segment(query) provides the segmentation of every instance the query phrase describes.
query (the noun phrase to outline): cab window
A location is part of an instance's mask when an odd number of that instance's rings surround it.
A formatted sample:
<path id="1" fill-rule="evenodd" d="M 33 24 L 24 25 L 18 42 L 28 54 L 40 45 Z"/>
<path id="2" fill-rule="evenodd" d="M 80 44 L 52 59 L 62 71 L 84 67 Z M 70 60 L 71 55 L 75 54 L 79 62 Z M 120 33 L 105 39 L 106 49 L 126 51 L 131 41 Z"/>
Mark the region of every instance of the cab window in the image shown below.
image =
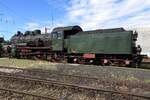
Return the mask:
<path id="1" fill-rule="evenodd" d="M 52 38 L 55 39 L 61 39 L 62 37 L 62 33 L 60 32 L 53 32 L 52 34 Z"/>
<path id="2" fill-rule="evenodd" d="M 62 33 L 60 32 L 57 33 L 57 38 L 60 39 L 62 38 Z"/>
<path id="3" fill-rule="evenodd" d="M 55 39 L 57 38 L 57 32 L 53 32 L 52 34 L 52 38 Z"/>

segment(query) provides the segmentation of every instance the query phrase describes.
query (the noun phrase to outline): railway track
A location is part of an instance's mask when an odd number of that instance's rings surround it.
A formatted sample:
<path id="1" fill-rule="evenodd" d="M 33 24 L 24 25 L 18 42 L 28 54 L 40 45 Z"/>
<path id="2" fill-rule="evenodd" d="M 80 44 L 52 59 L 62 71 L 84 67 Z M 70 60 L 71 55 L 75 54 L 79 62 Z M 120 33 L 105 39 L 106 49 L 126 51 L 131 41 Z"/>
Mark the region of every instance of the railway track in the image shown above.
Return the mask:
<path id="1" fill-rule="evenodd" d="M 130 81 L 122 81 L 110 79 L 107 79 L 106 81 L 105 77 L 97 78 L 99 77 L 95 76 L 91 77 L 91 75 L 76 75 L 75 73 L 73 74 L 67 74 L 62 72 L 46 70 L 34 69 L 35 70 L 31 69 L 24 69 L 20 68 L 8 67 L 0 66 L 0 72 L 2 71 L 10 73 L 14 73 L 20 75 L 27 75 L 32 77 L 34 76 L 35 78 L 39 78 L 48 80 L 49 79 L 55 81 L 71 83 L 76 84 L 84 85 L 94 87 L 101 88 L 105 89 L 118 90 L 123 86 L 130 87 L 130 90 L 135 88 L 140 88 L 150 91 L 150 85 L 146 84 L 145 84 L 142 82 L 138 82 L 138 85 L 137 83 L 133 85 L 132 84 Z"/>
<path id="2" fill-rule="evenodd" d="M 15 73 L 21 75 L 19 74 L 34 76 L 39 78 L 48 79 L 52 79 L 61 81 L 62 79 L 64 82 L 64 78 L 66 80 L 68 80 L 72 78 L 77 82 L 78 79 L 78 81 L 82 80 L 83 81 L 84 79 L 90 81 L 97 81 L 100 79 L 97 77 L 91 77 L 87 75 L 82 75 L 84 76 L 79 75 L 69 74 L 65 74 L 61 72 L 55 71 L 36 69 L 28 69 L 18 68 L 10 67 L 0 66 L 0 72 Z"/>
<path id="3" fill-rule="evenodd" d="M 123 80 L 125 81 L 121 80 L 117 80 L 109 79 L 107 77 L 107 81 L 105 77 L 101 78 L 95 77 L 97 76 L 92 77 L 87 75 L 76 75 L 75 73 L 73 74 L 67 74 L 62 72 L 46 70 L 34 69 L 35 70 L 31 69 L 24 69 L 20 68 L 8 67 L 0 66 L 0 73 L 1 71 L 8 72 L 9 72 L 10 69 L 10 73 L 18 74 L 18 76 L 21 75 L 28 75 L 30 77 L 38 78 L 48 80 L 58 81 L 61 82 L 65 82 L 73 84 L 85 85 L 87 86 L 101 88 L 106 89 L 110 89 L 116 91 L 116 90 L 119 91 L 123 91 L 124 93 L 124 90 L 122 90 L 122 86 L 130 87 L 128 92 L 132 92 L 132 88 L 134 91 L 134 88 L 141 88 L 145 90 L 146 91 L 150 91 L 150 85 L 146 84 L 142 82 L 138 82 L 137 84 L 137 82 L 133 83 L 129 81 Z"/>
<path id="4" fill-rule="evenodd" d="M 19 75 L 19 76 L 14 74 L 6 73 L 0 73 L 0 78 L 5 81 L 14 82 L 14 81 L 18 82 L 18 81 L 22 83 L 29 84 L 35 86 L 35 85 L 39 85 L 43 87 L 43 86 L 53 91 L 53 92 L 56 91 L 58 92 L 52 93 L 49 94 L 54 94 L 52 95 L 48 95 L 48 96 L 56 98 L 67 98 L 69 99 L 64 99 L 65 100 L 69 100 L 70 96 L 78 93 L 79 94 L 83 94 L 87 96 L 89 98 L 85 100 L 95 100 L 95 99 L 92 98 L 105 98 L 107 100 L 121 99 L 130 100 L 149 100 L 150 98 L 150 96 L 148 96 L 136 94 L 129 93 L 116 91 L 101 89 L 88 86 L 81 85 L 75 84 L 65 83 L 58 81 L 42 79 L 28 76 L 29 75 Z M 63 91 L 67 91 L 67 92 L 64 97 L 61 95 L 65 92 Z M 97 99 L 97 100 L 101 100 L 102 99 Z M 76 98 L 75 100 L 77 100 Z M 55 94 L 55 97 L 54 95 Z"/>
<path id="5" fill-rule="evenodd" d="M 19 94 L 19 96 L 16 95 L 16 99 L 17 98 L 23 99 L 25 97 L 29 97 L 33 99 L 31 100 L 58 100 L 58 99 L 44 96 L 42 96 L 30 93 L 18 91 L 11 89 L 4 88 L 0 88 L 0 93 L 3 94 L 4 92 L 3 98 L 4 100 L 4 98 L 8 100 L 13 100 L 14 96 L 12 97 L 9 95 L 5 95 L 8 94 L 12 94 L 10 95 L 15 94 Z M 2 97 L 1 96 L 1 98 L 2 98 Z"/>
<path id="6" fill-rule="evenodd" d="M 85 78 L 98 80 L 98 78 L 96 77 L 83 76 L 79 75 L 65 74 L 62 73 L 57 71 L 44 70 L 40 69 L 26 69 L 20 68 L 10 67 L 4 66 L 0 66 L 0 72 L 2 68 L 3 71 L 3 68 L 5 72 L 6 71 L 10 70 L 10 72 L 14 71 L 15 73 L 19 73 L 19 72 L 24 74 L 28 73 L 27 74 L 33 75 L 31 74 L 35 75 L 39 75 L 37 74 L 42 75 L 49 75 L 49 76 L 53 74 L 61 76 L 76 77 Z"/>

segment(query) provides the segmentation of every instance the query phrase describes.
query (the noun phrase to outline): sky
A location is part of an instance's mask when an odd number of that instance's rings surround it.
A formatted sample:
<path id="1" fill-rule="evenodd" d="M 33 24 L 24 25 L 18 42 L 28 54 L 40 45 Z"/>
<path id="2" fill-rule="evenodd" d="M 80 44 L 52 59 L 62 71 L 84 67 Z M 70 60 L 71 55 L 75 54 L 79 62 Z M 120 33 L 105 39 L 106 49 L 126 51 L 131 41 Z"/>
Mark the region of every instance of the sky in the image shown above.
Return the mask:
<path id="1" fill-rule="evenodd" d="M 5 39 L 8 39 L 18 31 L 22 31 L 40 29 L 43 31 L 45 27 L 50 28 L 50 32 L 54 27 L 62 26 L 66 26 L 79 25 L 85 30 L 97 29 L 102 28 L 106 28 L 127 27 L 150 27 L 150 0 L 0 0 L 0 35 L 5 37 Z"/>

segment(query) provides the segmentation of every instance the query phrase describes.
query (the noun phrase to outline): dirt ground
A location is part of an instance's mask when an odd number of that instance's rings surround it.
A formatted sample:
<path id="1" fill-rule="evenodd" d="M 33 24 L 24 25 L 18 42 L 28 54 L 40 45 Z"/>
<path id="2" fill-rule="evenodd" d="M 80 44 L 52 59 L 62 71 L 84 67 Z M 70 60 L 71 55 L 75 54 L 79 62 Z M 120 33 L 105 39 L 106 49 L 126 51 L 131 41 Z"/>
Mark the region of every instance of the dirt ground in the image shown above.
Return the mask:
<path id="1" fill-rule="evenodd" d="M 0 66 L 6 66 L 22 68 L 35 69 L 51 70 L 58 71 L 68 74 L 78 74 L 87 75 L 93 77 L 100 77 L 115 78 L 121 80 L 139 80 L 148 83 L 150 83 L 150 70 L 144 69 L 126 68 L 120 67 L 102 66 L 85 65 L 71 64 L 67 64 L 53 63 L 45 61 L 36 61 L 32 60 L 14 59 L 4 58 L 0 58 Z"/>
<path id="2" fill-rule="evenodd" d="M 16 59 L 0 58 L 0 66 L 7 66 L 21 68 L 41 70 L 44 71 L 44 70 L 49 71 L 56 71 L 64 74 L 79 75 L 89 77 L 93 77 L 98 78 L 103 81 L 107 86 L 107 83 L 105 82 L 112 83 L 113 86 L 121 85 L 121 89 L 118 89 L 123 91 L 127 90 L 130 90 L 131 92 L 144 93 L 149 94 L 150 92 L 150 68 L 149 70 L 145 69 L 127 68 L 120 67 L 104 66 L 83 65 L 75 64 L 71 64 L 53 63 L 45 61 L 38 61 L 30 60 Z"/>

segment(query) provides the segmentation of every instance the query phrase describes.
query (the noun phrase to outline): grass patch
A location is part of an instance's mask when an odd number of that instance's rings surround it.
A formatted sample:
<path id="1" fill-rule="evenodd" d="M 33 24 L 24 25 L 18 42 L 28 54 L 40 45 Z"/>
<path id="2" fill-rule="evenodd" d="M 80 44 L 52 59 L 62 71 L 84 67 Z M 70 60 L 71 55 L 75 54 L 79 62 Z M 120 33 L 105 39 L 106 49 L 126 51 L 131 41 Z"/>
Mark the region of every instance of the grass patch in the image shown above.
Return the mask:
<path id="1" fill-rule="evenodd" d="M 115 68 L 109 67 L 94 66 L 90 65 L 77 65 L 63 64 L 53 63 L 46 61 L 36 60 L 18 59 L 0 58 L 0 66 L 7 66 L 20 68 L 35 69 L 39 69 L 50 70 L 59 71 L 63 73 L 69 74 L 89 76 L 92 77 L 96 77 L 103 78 L 105 77 L 111 79 L 121 80 L 138 81 L 142 81 L 146 83 L 150 83 L 150 76 L 149 72 L 150 70 L 143 69 L 129 68 L 125 68 L 113 67 Z"/>
<path id="2" fill-rule="evenodd" d="M 37 61 L 33 60 L 19 59 L 14 59 L 4 58 L 0 58 L 0 66 L 7 66 L 21 68 L 38 68 L 51 69 L 55 69 L 54 65 L 56 65 L 47 61 L 42 61 L 38 60 L 40 61 L 36 60 Z"/>
<path id="3" fill-rule="evenodd" d="M 150 80 L 144 80 L 144 82 L 150 84 Z"/>

